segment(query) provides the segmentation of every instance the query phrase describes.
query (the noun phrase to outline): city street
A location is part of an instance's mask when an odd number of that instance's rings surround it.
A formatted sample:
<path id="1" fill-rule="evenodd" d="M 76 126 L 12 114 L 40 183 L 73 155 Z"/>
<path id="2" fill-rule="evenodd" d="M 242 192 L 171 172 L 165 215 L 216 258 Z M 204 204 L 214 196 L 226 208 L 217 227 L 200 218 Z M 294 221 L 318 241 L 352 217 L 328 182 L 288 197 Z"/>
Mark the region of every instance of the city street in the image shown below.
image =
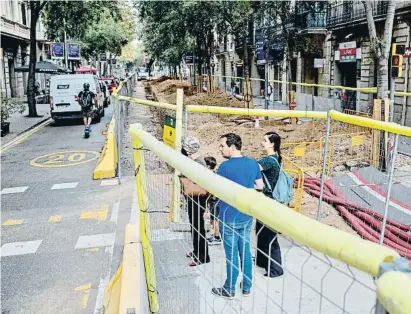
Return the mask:
<path id="1" fill-rule="evenodd" d="M 45 313 L 101 313 L 102 299 L 107 282 L 120 263 L 124 236 L 124 225 L 129 222 L 132 205 L 132 194 L 133 180 L 126 180 L 119 186 L 116 179 L 111 180 L 93 181 L 92 175 L 106 137 L 102 133 L 112 116 L 112 104 L 106 110 L 106 115 L 99 124 L 93 124 L 90 139 L 83 139 L 84 126 L 81 121 L 77 121 L 55 126 L 53 122 L 29 137 L 24 141 L 10 148 L 1 155 L 1 198 L 2 202 L 1 233 L 2 313 Z"/>

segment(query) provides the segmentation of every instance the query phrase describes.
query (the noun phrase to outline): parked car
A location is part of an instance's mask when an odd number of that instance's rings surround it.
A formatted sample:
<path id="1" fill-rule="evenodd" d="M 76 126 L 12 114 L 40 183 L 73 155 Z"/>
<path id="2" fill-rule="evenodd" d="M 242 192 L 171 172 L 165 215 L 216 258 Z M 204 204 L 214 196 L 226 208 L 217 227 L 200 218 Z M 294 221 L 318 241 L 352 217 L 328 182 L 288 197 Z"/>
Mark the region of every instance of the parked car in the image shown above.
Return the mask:
<path id="1" fill-rule="evenodd" d="M 108 107 L 111 102 L 110 93 L 108 89 L 108 87 L 105 82 L 106 81 L 100 80 L 99 81 L 100 87 L 103 93 L 104 98 L 103 103 L 104 107 Z"/>
<path id="2" fill-rule="evenodd" d="M 105 114 L 103 103 L 104 103 L 104 96 L 97 78 L 94 74 L 69 74 L 67 75 L 59 75 L 51 77 L 50 88 L 50 100 L 51 116 L 56 122 L 65 119 L 82 118 L 81 107 L 78 101 L 78 95 L 81 90 L 83 90 L 83 83 L 90 83 L 90 90 L 97 95 L 98 101 L 98 106 L 96 109 L 96 114 L 93 120 L 98 123 Z"/>
<path id="3" fill-rule="evenodd" d="M 110 95 L 112 94 L 113 87 L 116 87 L 117 89 L 118 84 L 116 82 L 114 77 L 101 77 L 100 76 L 99 81 L 104 81 L 106 84 L 108 88 Z"/>
<path id="4" fill-rule="evenodd" d="M 139 80 L 148 80 L 149 78 L 149 73 L 146 67 L 138 67 L 137 72 L 138 81 Z"/>

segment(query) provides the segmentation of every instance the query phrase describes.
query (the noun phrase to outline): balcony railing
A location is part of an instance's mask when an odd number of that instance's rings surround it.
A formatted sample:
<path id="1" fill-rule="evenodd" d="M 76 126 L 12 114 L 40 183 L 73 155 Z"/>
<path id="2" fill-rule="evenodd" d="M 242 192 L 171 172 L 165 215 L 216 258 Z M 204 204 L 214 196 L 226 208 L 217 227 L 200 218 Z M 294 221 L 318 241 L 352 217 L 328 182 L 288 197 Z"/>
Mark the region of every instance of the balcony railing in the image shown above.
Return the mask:
<path id="1" fill-rule="evenodd" d="M 222 54 L 226 52 L 227 52 L 226 45 L 222 44 L 215 46 L 214 47 L 214 54 L 219 55 L 217 54 Z"/>
<path id="2" fill-rule="evenodd" d="M 298 28 L 302 30 L 310 28 L 326 28 L 327 26 L 327 16 L 326 12 L 306 12 L 308 13 L 304 13 L 297 16 L 296 25 Z"/>
<path id="3" fill-rule="evenodd" d="M 347 24 L 357 24 L 366 23 L 366 14 L 364 6 L 360 1 L 334 1 L 336 2 L 329 3 L 327 9 L 327 28 L 337 28 L 343 26 Z M 373 15 L 375 20 L 384 19 L 386 15 L 388 7 L 388 1 L 377 1 L 372 3 L 373 9 Z"/>

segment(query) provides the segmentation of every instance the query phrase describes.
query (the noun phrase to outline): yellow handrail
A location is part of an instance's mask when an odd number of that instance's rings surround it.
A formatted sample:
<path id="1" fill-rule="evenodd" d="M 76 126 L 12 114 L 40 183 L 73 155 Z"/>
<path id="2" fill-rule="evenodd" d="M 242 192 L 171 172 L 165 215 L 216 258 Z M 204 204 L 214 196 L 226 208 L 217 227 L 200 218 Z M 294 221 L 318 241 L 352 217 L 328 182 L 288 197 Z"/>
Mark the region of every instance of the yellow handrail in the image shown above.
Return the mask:
<path id="1" fill-rule="evenodd" d="M 383 306 L 387 313 L 394 314 L 407 314 L 411 313 L 411 274 L 404 273 L 396 271 L 391 271 L 384 274 L 378 279 L 377 286 L 377 297 L 379 301 Z"/>
<path id="2" fill-rule="evenodd" d="M 127 101 L 135 103 L 149 106 L 154 107 L 168 109 L 172 110 L 176 110 L 176 106 L 173 104 L 159 102 L 146 100 L 123 96 L 118 96 L 119 101 L 120 100 Z"/>
<path id="3" fill-rule="evenodd" d="M 352 124 L 371 128 L 385 131 L 401 135 L 407 136 L 411 136 L 411 127 L 402 126 L 396 123 L 380 121 L 369 118 L 352 115 L 346 114 L 334 110 L 330 110 L 330 115 L 331 119 Z"/>
<path id="4" fill-rule="evenodd" d="M 343 89 L 349 91 L 359 91 L 363 93 L 368 93 L 373 94 L 377 93 L 377 87 L 367 87 L 363 88 L 349 87 L 338 85 L 315 84 L 313 83 L 291 82 L 280 80 L 274 80 L 268 80 L 269 84 L 270 83 L 289 84 L 297 86 L 316 87 L 321 88 L 325 88 L 343 90 Z M 411 97 L 411 92 L 404 92 L 396 91 L 394 96 L 404 96 Z M 214 77 L 230 78 L 243 80 L 246 78 L 242 77 L 221 76 L 215 75 L 211 75 Z M 256 78 L 250 78 L 251 81 L 265 81 L 264 79 Z"/>
<path id="5" fill-rule="evenodd" d="M 391 262 L 400 255 L 392 249 L 360 238 L 302 215 L 252 189 L 245 188 L 216 174 L 195 162 L 183 156 L 148 133 L 142 130 L 140 124 L 134 124 L 129 127 L 129 132 L 132 138 L 137 138 L 143 145 L 170 165 L 214 195 L 243 212 L 256 218 L 265 224 L 302 244 L 346 263 L 373 276 L 379 276 L 379 267 L 382 262 Z"/>
<path id="6" fill-rule="evenodd" d="M 286 117 L 309 118 L 327 119 L 327 112 L 315 111 L 289 110 L 276 110 L 254 109 L 241 108 L 227 107 L 209 106 L 193 105 L 184 106 L 188 112 L 216 113 L 225 114 L 239 115 L 256 116 L 265 117 L 263 116 L 274 117 Z"/>

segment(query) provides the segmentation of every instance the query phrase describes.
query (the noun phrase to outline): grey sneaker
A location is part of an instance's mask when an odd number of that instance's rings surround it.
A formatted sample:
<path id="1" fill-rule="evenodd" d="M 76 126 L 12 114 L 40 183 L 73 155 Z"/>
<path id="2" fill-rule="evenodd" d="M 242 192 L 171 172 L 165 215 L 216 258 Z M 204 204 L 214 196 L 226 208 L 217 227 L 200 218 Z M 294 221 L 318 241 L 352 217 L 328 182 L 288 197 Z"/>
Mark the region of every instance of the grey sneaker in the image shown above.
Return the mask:
<path id="1" fill-rule="evenodd" d="M 229 299 L 233 299 L 235 295 L 234 293 L 229 293 L 226 289 L 222 288 L 213 288 L 211 292 L 213 295 L 224 298 Z"/>
<path id="2" fill-rule="evenodd" d="M 209 245 L 220 245 L 222 242 L 221 238 L 219 236 L 218 238 L 214 237 L 211 237 L 207 239 Z"/>

